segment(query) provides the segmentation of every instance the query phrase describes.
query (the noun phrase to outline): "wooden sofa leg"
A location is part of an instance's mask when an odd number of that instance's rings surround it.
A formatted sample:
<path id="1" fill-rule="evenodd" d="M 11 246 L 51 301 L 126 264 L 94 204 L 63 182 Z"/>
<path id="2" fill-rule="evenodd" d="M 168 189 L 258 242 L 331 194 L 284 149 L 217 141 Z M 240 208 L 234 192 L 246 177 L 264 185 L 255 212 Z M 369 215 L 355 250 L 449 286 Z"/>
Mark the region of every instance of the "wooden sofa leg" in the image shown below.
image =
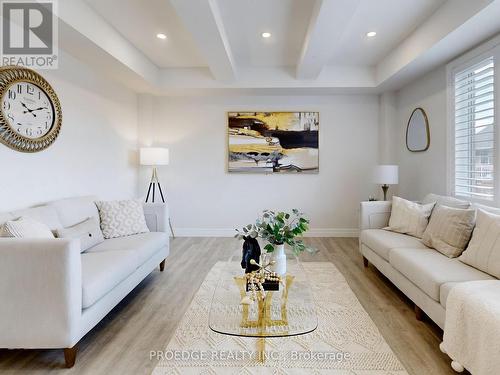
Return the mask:
<path id="1" fill-rule="evenodd" d="M 419 307 L 416 305 L 415 304 L 414 308 L 416 320 L 421 321 L 423 321 L 425 316 L 425 312 Z"/>
<path id="2" fill-rule="evenodd" d="M 160 272 L 161 272 L 165 271 L 164 270 L 166 259 L 165 259 L 159 264 Z"/>
<path id="3" fill-rule="evenodd" d="M 363 256 L 363 264 L 366 269 L 369 265 L 369 262 L 367 258 Z"/>
<path id="4" fill-rule="evenodd" d="M 76 358 L 77 350 L 77 346 L 75 345 L 74 347 L 70 348 L 65 348 L 64 351 L 65 363 L 67 368 L 71 368 L 74 366 Z"/>

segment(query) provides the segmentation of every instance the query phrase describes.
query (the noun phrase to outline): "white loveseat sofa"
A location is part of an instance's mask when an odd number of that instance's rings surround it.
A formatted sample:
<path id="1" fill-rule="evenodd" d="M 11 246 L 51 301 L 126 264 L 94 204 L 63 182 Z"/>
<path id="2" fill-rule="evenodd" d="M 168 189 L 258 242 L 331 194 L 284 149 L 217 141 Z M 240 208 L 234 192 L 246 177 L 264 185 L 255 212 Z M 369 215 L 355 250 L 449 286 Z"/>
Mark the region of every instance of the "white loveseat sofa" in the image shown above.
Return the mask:
<path id="1" fill-rule="evenodd" d="M 494 277 L 463 263 L 456 258 L 451 259 L 437 251 L 426 246 L 418 238 L 381 229 L 387 226 L 391 212 L 391 202 L 385 201 L 361 202 L 360 221 L 360 248 L 366 268 L 369 262 L 381 272 L 414 302 L 417 319 L 421 319 L 424 311 L 439 327 L 444 328 L 447 297 L 451 289 L 458 283 L 467 281 L 496 279 Z M 459 208 L 468 208 L 470 203 L 452 198 L 430 194 L 423 199 L 422 203 L 436 202 L 448 206 Z M 496 214 L 500 214 L 500 210 L 485 206 L 471 205 L 471 207 L 478 207 Z"/>
<path id="2" fill-rule="evenodd" d="M 164 204 L 144 204 L 146 221 L 151 232 L 107 240 L 81 253 L 79 240 L 63 239 L 20 239 L 0 238 L 0 348 L 63 348 L 67 367 L 73 366 L 76 356 L 76 343 L 88 332 L 153 270 L 159 265 L 162 272 L 165 260 L 169 253 L 168 214 Z M 94 197 L 80 197 L 55 201 L 39 207 L 0 214 L 0 224 L 21 216 L 30 217 L 49 226 L 53 230 L 74 225 L 92 217 L 99 217 Z"/>

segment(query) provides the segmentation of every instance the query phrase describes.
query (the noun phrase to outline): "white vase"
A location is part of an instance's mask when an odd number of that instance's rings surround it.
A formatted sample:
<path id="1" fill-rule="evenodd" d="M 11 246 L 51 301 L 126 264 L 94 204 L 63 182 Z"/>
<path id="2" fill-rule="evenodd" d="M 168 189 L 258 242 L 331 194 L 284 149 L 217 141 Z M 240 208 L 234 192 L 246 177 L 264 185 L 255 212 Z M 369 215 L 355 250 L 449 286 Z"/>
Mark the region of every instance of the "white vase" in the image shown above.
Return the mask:
<path id="1" fill-rule="evenodd" d="M 271 261 L 272 261 L 276 262 L 271 266 L 271 270 L 275 272 L 279 275 L 282 276 L 286 274 L 286 257 L 285 253 L 284 244 L 280 244 L 282 245 L 274 245 L 274 250 L 271 254 Z"/>

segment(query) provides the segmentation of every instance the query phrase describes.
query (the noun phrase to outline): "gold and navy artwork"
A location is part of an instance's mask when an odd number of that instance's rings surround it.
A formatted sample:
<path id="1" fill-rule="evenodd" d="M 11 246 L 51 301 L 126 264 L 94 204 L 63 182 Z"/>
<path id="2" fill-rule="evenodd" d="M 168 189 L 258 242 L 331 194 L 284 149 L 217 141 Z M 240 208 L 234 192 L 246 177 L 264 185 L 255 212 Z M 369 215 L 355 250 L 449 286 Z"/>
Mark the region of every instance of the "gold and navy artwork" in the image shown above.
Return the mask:
<path id="1" fill-rule="evenodd" d="M 319 169 L 319 112 L 228 112 L 228 172 L 253 173 L 318 173 Z"/>

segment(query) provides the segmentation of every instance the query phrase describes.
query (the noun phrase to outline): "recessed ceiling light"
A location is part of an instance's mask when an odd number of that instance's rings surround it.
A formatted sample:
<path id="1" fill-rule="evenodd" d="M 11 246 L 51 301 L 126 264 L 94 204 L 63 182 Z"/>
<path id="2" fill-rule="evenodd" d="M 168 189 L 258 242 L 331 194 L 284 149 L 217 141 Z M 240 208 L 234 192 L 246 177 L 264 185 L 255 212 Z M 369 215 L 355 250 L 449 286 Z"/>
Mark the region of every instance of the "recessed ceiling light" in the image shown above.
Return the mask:
<path id="1" fill-rule="evenodd" d="M 162 33 L 159 33 L 155 36 L 159 39 L 163 39 L 161 40 L 167 39 L 167 36 L 166 35 Z"/>
<path id="2" fill-rule="evenodd" d="M 267 32 L 264 32 L 261 34 L 263 38 L 269 38 L 271 37 L 271 33 Z"/>
<path id="3" fill-rule="evenodd" d="M 372 38 L 370 37 L 374 37 L 378 34 L 374 31 L 369 31 L 371 32 L 367 32 L 366 36 Z"/>

